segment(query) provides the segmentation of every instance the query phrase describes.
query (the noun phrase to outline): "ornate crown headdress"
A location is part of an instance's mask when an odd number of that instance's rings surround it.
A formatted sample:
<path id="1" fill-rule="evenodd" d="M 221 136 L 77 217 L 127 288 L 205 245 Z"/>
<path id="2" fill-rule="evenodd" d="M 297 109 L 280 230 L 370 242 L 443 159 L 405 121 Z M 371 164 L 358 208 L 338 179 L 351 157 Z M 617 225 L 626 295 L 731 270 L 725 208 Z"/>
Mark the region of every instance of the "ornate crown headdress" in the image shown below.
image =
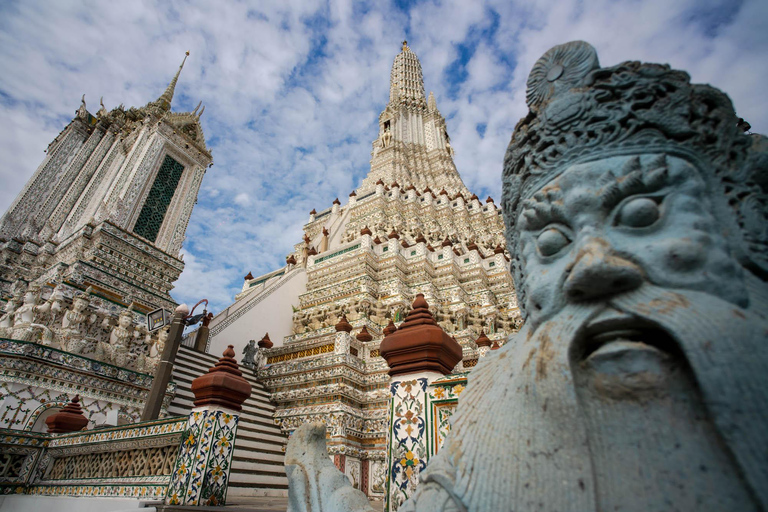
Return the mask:
<path id="1" fill-rule="evenodd" d="M 768 222 L 765 178 L 760 177 L 768 171 L 768 146 L 764 137 L 743 134 L 728 95 L 708 85 L 691 84 L 689 74 L 664 65 L 628 61 L 612 67 L 601 68 L 594 48 L 583 40 L 552 47 L 534 65 L 528 79 L 526 98 L 530 111 L 517 125 L 506 153 L 503 174 L 503 206 L 507 228 L 508 247 L 514 248 L 517 237 L 514 226 L 523 202 L 572 165 L 622 155 L 662 153 L 680 157 L 693 163 L 714 192 L 719 187 L 725 200 L 723 208 L 732 212 L 724 222 L 735 223 L 731 240 L 740 260 L 764 279 L 768 279 Z M 513 272 L 518 285 L 521 277 L 517 268 Z"/>

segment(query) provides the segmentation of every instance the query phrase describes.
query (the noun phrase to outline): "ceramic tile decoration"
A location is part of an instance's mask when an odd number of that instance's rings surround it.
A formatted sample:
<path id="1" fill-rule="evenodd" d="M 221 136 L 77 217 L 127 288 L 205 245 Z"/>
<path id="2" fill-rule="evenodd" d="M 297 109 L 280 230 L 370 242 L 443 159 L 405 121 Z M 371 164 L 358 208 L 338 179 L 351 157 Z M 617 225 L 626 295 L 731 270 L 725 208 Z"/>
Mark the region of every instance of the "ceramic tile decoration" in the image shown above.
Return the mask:
<path id="1" fill-rule="evenodd" d="M 449 420 L 457 407 L 459 398 L 467 383 L 467 373 L 457 373 L 433 381 L 429 386 L 427 400 L 429 413 L 428 420 L 429 427 L 428 442 L 430 457 L 436 454 L 443 443 L 446 435 L 450 432 L 450 425 Z"/>
<path id="2" fill-rule="evenodd" d="M 227 486 L 239 417 L 231 412 L 213 409 L 196 409 L 190 414 L 173 471 L 165 501 L 171 505 L 195 505 L 220 506 L 226 503 Z"/>
<path id="3" fill-rule="evenodd" d="M 387 512 L 394 512 L 410 496 L 418 482 L 418 474 L 426 467 L 429 456 L 426 433 L 427 421 L 426 399 L 427 395 L 428 377 L 403 379 L 390 382 L 390 391 L 392 395 L 390 411 L 390 421 L 391 427 L 388 445 L 389 460 L 392 461 L 388 471 L 387 490 Z"/>
<path id="4" fill-rule="evenodd" d="M 93 431 L 87 431 L 64 434 L 31 433 L 7 429 L 0 430 L 0 456 L 8 462 L 0 479 L 0 492 L 42 495 L 164 498 L 186 423 L 186 418 L 172 418 L 138 424 Z"/>

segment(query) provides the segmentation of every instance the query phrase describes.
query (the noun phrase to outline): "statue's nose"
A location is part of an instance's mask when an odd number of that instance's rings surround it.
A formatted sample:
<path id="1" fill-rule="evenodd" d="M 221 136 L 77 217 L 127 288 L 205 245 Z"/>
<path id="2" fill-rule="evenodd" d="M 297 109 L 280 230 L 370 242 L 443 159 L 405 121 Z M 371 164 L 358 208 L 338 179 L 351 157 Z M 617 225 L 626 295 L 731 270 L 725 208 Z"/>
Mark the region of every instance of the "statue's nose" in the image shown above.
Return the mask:
<path id="1" fill-rule="evenodd" d="M 615 254 L 607 243 L 599 239 L 593 239 L 586 242 L 579 251 L 574 261 L 568 267 L 569 275 L 564 284 L 564 292 L 567 298 L 572 301 L 592 300 L 617 294 L 638 288 L 643 283 L 643 274 L 640 268 L 634 263 Z"/>

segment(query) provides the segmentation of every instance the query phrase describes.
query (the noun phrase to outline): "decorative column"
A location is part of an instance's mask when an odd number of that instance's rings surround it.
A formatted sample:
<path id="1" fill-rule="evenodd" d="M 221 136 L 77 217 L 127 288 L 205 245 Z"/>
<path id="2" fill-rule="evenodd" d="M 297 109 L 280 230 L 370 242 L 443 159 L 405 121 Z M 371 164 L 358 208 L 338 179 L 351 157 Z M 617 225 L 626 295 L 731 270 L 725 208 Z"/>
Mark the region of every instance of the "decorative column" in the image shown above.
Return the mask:
<path id="1" fill-rule="evenodd" d="M 418 294 L 410 312 L 399 328 L 393 332 L 388 325 L 385 337 L 380 346 L 380 352 L 389 365 L 391 399 L 389 412 L 388 449 L 388 472 L 385 511 L 394 512 L 413 492 L 418 482 L 418 475 L 426 466 L 429 455 L 429 421 L 427 411 L 428 386 L 433 381 L 449 374 L 462 358 L 462 350 L 459 344 L 438 326 L 431 314 L 423 294 Z"/>
<path id="2" fill-rule="evenodd" d="M 171 505 L 218 506 L 225 505 L 231 464 L 240 412 L 243 402 L 251 395 L 251 385 L 243 377 L 234 356 L 233 346 L 229 345 L 222 357 L 208 373 L 194 380 L 190 386 L 195 396 L 194 406 L 188 419 L 187 428 L 177 458 L 166 495 L 165 503 Z"/>
<path id="3" fill-rule="evenodd" d="M 79 403 L 79 395 L 76 395 L 61 411 L 50 416 L 45 420 L 47 427 L 49 433 L 61 433 L 78 432 L 87 426 L 88 420 L 84 415 L 81 407 Z"/>
<path id="4" fill-rule="evenodd" d="M 202 319 L 202 325 L 198 330 L 195 339 L 195 345 L 194 349 L 199 352 L 203 352 L 204 353 L 207 346 L 210 333 L 209 325 L 214 315 L 210 313 L 205 314 L 204 310 L 204 315 Z"/>
<path id="5" fill-rule="evenodd" d="M 142 414 L 141 421 L 147 421 L 158 419 L 167 387 L 170 381 L 176 354 L 180 345 L 184 327 L 184 320 L 190 309 L 185 304 L 181 304 L 176 309 L 173 316 L 168 337 L 159 363 L 155 372 L 153 382 Z"/>

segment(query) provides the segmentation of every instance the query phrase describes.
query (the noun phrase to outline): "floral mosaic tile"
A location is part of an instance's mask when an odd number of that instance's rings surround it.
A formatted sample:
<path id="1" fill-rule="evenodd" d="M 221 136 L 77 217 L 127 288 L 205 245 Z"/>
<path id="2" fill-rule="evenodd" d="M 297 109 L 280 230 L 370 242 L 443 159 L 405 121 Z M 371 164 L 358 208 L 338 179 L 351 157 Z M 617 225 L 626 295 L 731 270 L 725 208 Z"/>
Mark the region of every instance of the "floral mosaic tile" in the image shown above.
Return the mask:
<path id="1" fill-rule="evenodd" d="M 216 506 L 225 504 L 227 488 L 236 433 L 239 420 L 238 416 L 227 412 L 212 410 L 196 410 L 191 413 L 184 433 L 166 497 L 166 503 L 172 505 L 197 505 Z"/>
<path id="2" fill-rule="evenodd" d="M 390 390 L 392 395 L 390 415 L 390 432 L 388 450 L 390 465 L 388 472 L 386 511 L 393 512 L 412 494 L 418 482 L 418 475 L 426 466 L 429 457 L 426 433 L 427 422 L 426 409 L 428 378 L 415 379 L 390 382 Z"/>

